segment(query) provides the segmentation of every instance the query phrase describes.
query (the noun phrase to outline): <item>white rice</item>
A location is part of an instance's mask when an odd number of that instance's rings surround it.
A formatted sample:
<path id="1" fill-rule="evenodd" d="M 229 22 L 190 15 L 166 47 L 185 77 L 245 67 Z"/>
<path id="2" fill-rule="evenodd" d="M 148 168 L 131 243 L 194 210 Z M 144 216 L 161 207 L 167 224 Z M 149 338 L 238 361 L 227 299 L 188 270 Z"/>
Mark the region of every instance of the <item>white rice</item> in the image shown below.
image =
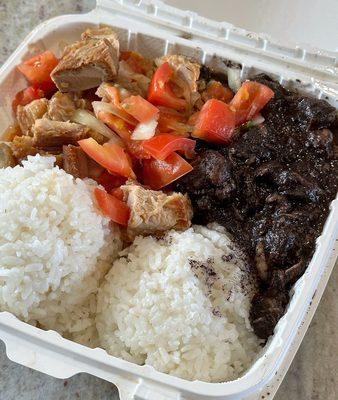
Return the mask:
<path id="1" fill-rule="evenodd" d="M 91 341 L 95 336 L 95 324 L 93 319 L 96 307 L 95 293 L 111 262 L 121 248 L 118 229 L 109 225 L 108 219 L 100 215 L 96 210 L 92 200 L 92 191 L 94 182 L 76 179 L 57 167 L 53 167 L 55 157 L 42 157 L 38 155 L 23 162 L 23 167 L 0 169 L 0 311 L 10 311 L 23 320 L 33 324 L 37 324 L 46 329 L 53 329 L 68 337 L 74 338 L 83 343 L 94 345 Z"/>
<path id="2" fill-rule="evenodd" d="M 196 379 L 211 382 L 220 382 L 238 378 L 254 360 L 260 348 L 259 341 L 252 331 L 248 317 L 249 307 L 254 285 L 249 280 L 246 266 L 241 254 L 236 250 L 222 228 L 215 226 L 208 228 L 197 226 L 182 233 L 171 231 L 161 241 L 151 237 L 137 237 L 132 245 L 121 253 L 121 258 L 115 261 L 99 290 L 98 301 L 97 328 L 101 346 L 111 354 L 136 363 L 152 365 L 157 370 L 191 380 Z"/>

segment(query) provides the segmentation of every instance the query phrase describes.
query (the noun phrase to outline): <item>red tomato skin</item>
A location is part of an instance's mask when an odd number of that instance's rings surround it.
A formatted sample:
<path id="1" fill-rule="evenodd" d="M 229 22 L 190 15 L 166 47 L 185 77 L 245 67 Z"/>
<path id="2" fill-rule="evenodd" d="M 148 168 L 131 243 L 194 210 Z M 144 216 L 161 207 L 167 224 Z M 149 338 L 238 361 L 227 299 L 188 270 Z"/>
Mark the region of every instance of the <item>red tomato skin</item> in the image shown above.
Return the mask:
<path id="1" fill-rule="evenodd" d="M 231 139 L 235 126 L 235 114 L 226 103 L 215 99 L 210 99 L 204 104 L 197 117 L 197 119 L 192 136 L 218 144 L 227 144 Z"/>
<path id="2" fill-rule="evenodd" d="M 253 81 L 245 81 L 241 86 L 230 103 L 231 107 L 235 110 L 236 116 L 236 126 L 240 125 L 250 120 L 256 116 L 262 109 L 274 96 L 274 92 L 268 87 L 260 83 Z"/>
<path id="3" fill-rule="evenodd" d="M 138 96 L 131 96 L 125 99 L 121 104 L 122 108 L 129 114 L 134 117 L 137 121 L 142 122 L 147 122 L 154 118 L 158 118 L 159 113 L 159 109 L 152 104 L 141 96 L 137 95 Z"/>
<path id="4" fill-rule="evenodd" d="M 120 186 L 126 182 L 127 178 L 117 175 L 109 173 L 107 170 L 104 170 L 100 176 L 96 178 L 95 179 L 97 183 L 104 187 L 107 192 L 110 192 L 114 189 Z"/>
<path id="5" fill-rule="evenodd" d="M 99 188 L 94 188 L 94 196 L 100 210 L 105 216 L 109 217 L 112 221 L 117 223 L 123 226 L 127 226 L 130 215 L 130 209 L 125 203 L 114 196 L 107 193 Z"/>
<path id="6" fill-rule="evenodd" d="M 179 151 L 184 153 L 186 158 L 193 158 L 195 154 L 194 150 L 196 143 L 194 140 L 177 136 L 170 134 L 161 134 L 143 142 L 143 148 L 154 158 L 160 160 L 165 160 L 170 154 L 174 152 Z"/>
<path id="7" fill-rule="evenodd" d="M 187 102 L 183 99 L 178 98 L 174 93 L 170 85 L 170 79 L 174 73 L 169 64 L 166 62 L 158 67 L 153 76 L 148 89 L 148 101 L 153 104 L 158 106 L 162 106 L 172 108 L 176 110 L 185 110 L 187 107 Z"/>
<path id="8" fill-rule="evenodd" d="M 111 173 L 123 176 L 123 177 L 135 179 L 136 177 L 132 169 L 130 160 L 124 149 L 116 144 L 112 143 L 106 143 L 102 146 L 97 143 L 92 137 L 87 139 L 83 139 L 78 142 L 83 151 L 91 158 L 99 164 L 105 168 Z"/>
<path id="9" fill-rule="evenodd" d="M 143 180 L 144 184 L 155 190 L 158 190 L 164 187 L 188 173 L 192 171 L 193 167 L 186 161 L 176 153 L 172 153 L 171 155 L 166 158 L 166 160 L 157 160 L 153 158 L 149 160 L 143 160 Z"/>
<path id="10" fill-rule="evenodd" d="M 18 70 L 25 76 L 28 82 L 32 85 L 38 85 L 36 86 L 44 85 L 44 89 L 53 89 L 54 84 L 50 76 L 51 73 L 58 63 L 58 60 L 55 56 L 51 51 L 47 51 L 29 59 L 17 66 Z"/>
<path id="11" fill-rule="evenodd" d="M 234 95 L 230 88 L 227 87 L 222 85 L 221 83 L 217 81 L 212 81 L 207 87 L 206 92 L 208 97 L 211 98 L 217 99 L 226 103 L 230 102 Z"/>
<path id="12" fill-rule="evenodd" d="M 28 104 L 34 100 L 39 99 L 44 97 L 44 92 L 39 88 L 34 86 L 30 86 L 25 89 L 17 93 L 12 103 L 12 108 L 14 112 L 15 113 L 17 109 L 18 105 L 24 106 Z"/>

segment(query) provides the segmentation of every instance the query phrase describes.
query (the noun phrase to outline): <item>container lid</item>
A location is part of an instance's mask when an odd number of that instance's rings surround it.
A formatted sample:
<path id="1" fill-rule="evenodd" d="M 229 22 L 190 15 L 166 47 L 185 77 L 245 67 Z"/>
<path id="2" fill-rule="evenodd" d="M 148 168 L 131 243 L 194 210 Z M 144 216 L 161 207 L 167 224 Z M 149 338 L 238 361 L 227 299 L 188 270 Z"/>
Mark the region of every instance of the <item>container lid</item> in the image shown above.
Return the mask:
<path id="1" fill-rule="evenodd" d="M 235 27 L 227 22 L 218 22 L 201 16 L 194 12 L 182 10 L 164 3 L 160 0 L 97 0 L 97 9 L 101 9 L 107 12 L 124 14 L 131 18 L 159 27 L 175 30 L 180 36 L 189 40 L 193 37 L 207 42 L 211 40 L 214 44 L 218 42 L 220 46 L 224 44 L 244 50 L 251 54 L 259 54 L 260 58 L 268 62 L 275 61 L 289 62 L 302 68 L 303 72 L 308 71 L 308 75 L 319 81 L 333 83 L 338 85 L 338 53 L 321 49 L 317 49 L 307 45 L 297 45 L 291 46 L 284 45 L 264 34 L 259 34 Z"/>

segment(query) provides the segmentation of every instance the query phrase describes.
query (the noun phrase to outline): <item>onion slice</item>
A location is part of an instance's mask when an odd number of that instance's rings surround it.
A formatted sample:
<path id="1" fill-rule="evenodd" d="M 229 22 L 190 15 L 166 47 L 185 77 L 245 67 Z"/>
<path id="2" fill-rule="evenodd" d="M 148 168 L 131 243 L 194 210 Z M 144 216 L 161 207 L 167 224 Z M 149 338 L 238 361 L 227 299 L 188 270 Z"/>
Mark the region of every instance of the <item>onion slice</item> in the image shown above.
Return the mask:
<path id="1" fill-rule="evenodd" d="M 152 138 L 155 134 L 156 128 L 158 123 L 157 119 L 154 118 L 147 122 L 143 123 L 139 123 L 136 127 L 131 136 L 131 139 L 136 140 L 146 140 Z"/>
<path id="2" fill-rule="evenodd" d="M 102 101 L 93 101 L 92 104 L 96 117 L 98 118 L 98 116 L 101 111 L 111 113 L 116 116 L 122 119 L 128 123 L 134 126 L 136 126 L 138 122 L 137 120 L 130 115 L 124 110 L 117 107 L 111 103 L 107 103 Z"/>
<path id="3" fill-rule="evenodd" d="M 241 73 L 241 69 L 237 68 L 230 68 L 230 67 L 227 69 L 228 85 L 233 92 L 236 93 L 240 87 L 241 85 L 241 76 L 240 78 Z"/>
<path id="4" fill-rule="evenodd" d="M 93 115 L 89 111 L 82 109 L 78 109 L 72 114 L 71 121 L 81 124 L 86 126 L 92 130 L 97 132 L 116 143 L 121 145 L 122 142 L 120 138 L 102 122 L 100 121 Z"/>

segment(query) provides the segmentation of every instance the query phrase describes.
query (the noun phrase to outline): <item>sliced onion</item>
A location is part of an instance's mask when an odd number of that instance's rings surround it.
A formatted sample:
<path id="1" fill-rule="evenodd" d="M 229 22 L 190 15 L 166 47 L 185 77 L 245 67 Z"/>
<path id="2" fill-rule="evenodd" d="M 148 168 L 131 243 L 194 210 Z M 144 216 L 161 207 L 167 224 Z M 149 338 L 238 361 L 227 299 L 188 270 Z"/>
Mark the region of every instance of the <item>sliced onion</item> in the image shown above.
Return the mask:
<path id="1" fill-rule="evenodd" d="M 256 126 L 262 124 L 265 120 L 265 119 L 259 112 L 252 120 L 252 122 L 251 120 L 253 126 Z"/>
<path id="2" fill-rule="evenodd" d="M 241 79 L 240 77 L 241 73 L 241 69 L 237 68 L 229 68 L 227 69 L 228 85 L 232 91 L 236 93 L 240 87 L 241 85 Z"/>
<path id="3" fill-rule="evenodd" d="M 131 139 L 136 140 L 146 140 L 152 138 L 155 134 L 156 128 L 158 123 L 157 119 L 151 119 L 151 120 L 145 123 L 139 123 L 136 127 L 134 131 L 131 136 Z"/>
<path id="4" fill-rule="evenodd" d="M 77 109 L 71 117 L 71 121 L 84 125 L 93 130 L 101 134 L 106 137 L 115 141 L 115 143 L 120 144 L 122 143 L 121 139 L 111 130 L 103 123 L 100 121 L 93 115 L 89 111 L 82 109 Z"/>
<path id="5" fill-rule="evenodd" d="M 116 116 L 122 119 L 130 124 L 134 126 L 138 123 L 136 119 L 129 115 L 125 110 L 121 109 L 120 109 L 111 103 L 109 103 L 101 101 L 94 101 L 93 100 L 92 105 L 96 116 L 97 118 L 100 111 L 111 113 Z"/>

